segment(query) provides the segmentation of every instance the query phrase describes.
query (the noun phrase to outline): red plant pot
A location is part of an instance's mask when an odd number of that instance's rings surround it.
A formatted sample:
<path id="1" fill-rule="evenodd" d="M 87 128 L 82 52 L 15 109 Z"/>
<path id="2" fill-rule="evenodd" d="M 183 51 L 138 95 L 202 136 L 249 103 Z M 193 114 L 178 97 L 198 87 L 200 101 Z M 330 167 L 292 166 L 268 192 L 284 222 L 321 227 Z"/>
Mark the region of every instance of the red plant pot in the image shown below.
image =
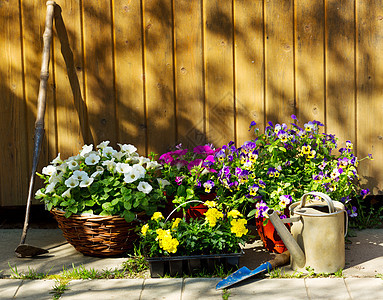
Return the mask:
<path id="1" fill-rule="evenodd" d="M 275 253 L 282 253 L 287 250 L 283 242 L 273 225 L 269 220 L 266 225 L 263 225 L 263 223 L 266 218 L 257 218 L 255 219 L 256 223 L 256 228 L 266 250 Z M 288 229 L 290 230 L 290 224 L 285 224 Z"/>
<path id="2" fill-rule="evenodd" d="M 186 215 L 186 219 L 189 220 L 191 219 L 189 218 L 197 219 L 204 218 L 204 214 L 207 212 L 208 208 L 208 207 L 201 203 L 195 206 L 192 206 L 187 210 Z M 216 193 L 210 193 L 208 194 L 203 194 L 199 195 L 200 200 L 205 202 L 206 201 L 210 200 L 211 201 L 215 199 L 216 195 Z"/>

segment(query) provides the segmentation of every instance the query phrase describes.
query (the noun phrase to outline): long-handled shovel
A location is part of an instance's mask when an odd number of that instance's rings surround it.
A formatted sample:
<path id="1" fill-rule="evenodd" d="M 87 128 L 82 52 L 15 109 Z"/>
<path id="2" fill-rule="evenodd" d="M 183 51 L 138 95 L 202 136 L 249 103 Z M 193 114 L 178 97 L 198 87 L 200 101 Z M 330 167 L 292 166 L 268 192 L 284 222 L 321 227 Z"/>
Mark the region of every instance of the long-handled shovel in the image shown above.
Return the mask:
<path id="1" fill-rule="evenodd" d="M 29 187 L 24 225 L 20 243 L 15 250 L 16 255 L 19 257 L 31 257 L 46 253 L 48 253 L 48 250 L 32 246 L 25 243 L 29 222 L 30 209 L 35 175 L 38 163 L 44 132 L 44 118 L 46 102 L 47 84 L 49 76 L 49 71 L 50 49 L 52 38 L 52 31 L 54 7 L 56 3 L 53 1 L 47 1 L 47 10 L 45 24 L 45 29 L 43 37 L 43 51 L 40 78 L 40 82 L 37 105 L 37 115 L 35 124 L 34 145 L 32 168 L 32 170 Z"/>
<path id="2" fill-rule="evenodd" d="M 257 268 L 253 270 L 248 269 L 247 267 L 243 267 L 219 282 L 216 286 L 216 289 L 221 289 L 226 288 L 239 282 L 249 278 L 255 275 L 267 272 L 278 266 L 281 266 L 287 264 L 290 256 L 289 251 L 286 251 L 281 254 L 279 254 L 273 259 L 261 265 Z"/>

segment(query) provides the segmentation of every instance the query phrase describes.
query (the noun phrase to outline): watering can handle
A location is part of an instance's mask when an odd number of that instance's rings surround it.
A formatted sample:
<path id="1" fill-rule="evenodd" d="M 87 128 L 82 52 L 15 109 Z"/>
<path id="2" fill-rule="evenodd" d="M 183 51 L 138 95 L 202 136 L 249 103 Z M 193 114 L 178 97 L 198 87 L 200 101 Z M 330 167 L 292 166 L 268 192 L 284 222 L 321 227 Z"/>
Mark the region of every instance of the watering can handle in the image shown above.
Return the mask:
<path id="1" fill-rule="evenodd" d="M 327 195 L 323 193 L 319 192 L 311 192 L 304 194 L 302 197 L 300 205 L 301 208 L 305 206 L 306 202 L 306 200 L 307 196 L 312 195 L 317 196 L 321 198 L 326 201 L 329 208 L 329 213 L 333 213 L 336 211 L 333 203 L 330 197 Z"/>

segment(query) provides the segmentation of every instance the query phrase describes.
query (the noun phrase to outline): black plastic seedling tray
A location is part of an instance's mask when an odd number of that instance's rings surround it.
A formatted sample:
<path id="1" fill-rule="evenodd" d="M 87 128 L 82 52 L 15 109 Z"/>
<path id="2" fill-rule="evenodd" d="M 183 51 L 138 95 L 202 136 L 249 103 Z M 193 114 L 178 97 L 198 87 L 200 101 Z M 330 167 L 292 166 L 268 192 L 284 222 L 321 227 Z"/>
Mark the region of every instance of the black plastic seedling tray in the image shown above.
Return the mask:
<path id="1" fill-rule="evenodd" d="M 239 258 L 243 255 L 242 251 L 241 253 L 225 254 L 203 255 L 182 256 L 166 257 L 159 257 L 147 258 L 150 268 L 150 273 L 152 278 L 157 278 L 162 277 L 166 274 L 170 274 L 170 276 L 182 276 L 183 274 L 187 274 L 191 275 L 201 271 L 204 269 L 209 273 L 213 273 L 218 266 L 222 266 L 225 271 L 238 268 L 239 262 Z"/>

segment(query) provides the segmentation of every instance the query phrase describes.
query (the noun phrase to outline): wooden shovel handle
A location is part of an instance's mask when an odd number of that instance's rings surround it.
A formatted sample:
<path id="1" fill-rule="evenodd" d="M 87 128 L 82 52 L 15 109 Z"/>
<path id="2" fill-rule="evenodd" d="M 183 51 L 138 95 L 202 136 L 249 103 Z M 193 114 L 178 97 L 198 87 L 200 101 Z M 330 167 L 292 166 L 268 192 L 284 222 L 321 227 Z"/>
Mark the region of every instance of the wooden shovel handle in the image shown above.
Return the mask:
<path id="1" fill-rule="evenodd" d="M 53 1 L 47 1 L 47 10 L 45 24 L 45 30 L 43 36 L 43 47 L 42 62 L 40 76 L 40 83 L 38 96 L 37 103 L 37 115 L 35 124 L 35 128 L 44 128 L 44 118 L 46 103 L 47 86 L 47 82 L 49 77 L 49 70 L 50 52 L 52 37 L 53 16 L 55 4 L 57 4 Z"/>
<path id="2" fill-rule="evenodd" d="M 289 261 L 290 257 L 290 254 L 288 250 L 282 253 L 276 255 L 275 258 L 270 261 L 269 261 L 273 268 L 274 268 L 278 266 L 286 265 Z"/>

